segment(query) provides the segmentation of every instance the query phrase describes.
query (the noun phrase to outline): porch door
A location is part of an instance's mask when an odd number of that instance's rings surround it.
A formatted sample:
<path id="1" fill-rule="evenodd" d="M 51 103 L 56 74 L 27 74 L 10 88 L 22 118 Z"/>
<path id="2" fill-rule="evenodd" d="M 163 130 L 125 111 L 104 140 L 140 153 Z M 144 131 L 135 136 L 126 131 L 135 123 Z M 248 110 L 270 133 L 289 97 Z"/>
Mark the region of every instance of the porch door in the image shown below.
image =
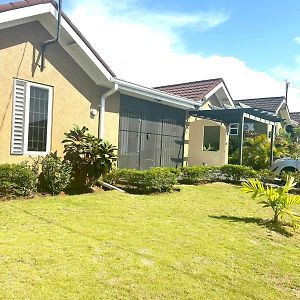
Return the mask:
<path id="1" fill-rule="evenodd" d="M 183 158 L 184 133 L 185 121 L 185 111 L 156 103 L 135 98 L 129 96 L 121 95 L 120 116 L 119 141 L 119 155 L 118 164 L 120 168 L 148 169 L 152 167 L 162 166 L 177 167 L 182 166 Z"/>

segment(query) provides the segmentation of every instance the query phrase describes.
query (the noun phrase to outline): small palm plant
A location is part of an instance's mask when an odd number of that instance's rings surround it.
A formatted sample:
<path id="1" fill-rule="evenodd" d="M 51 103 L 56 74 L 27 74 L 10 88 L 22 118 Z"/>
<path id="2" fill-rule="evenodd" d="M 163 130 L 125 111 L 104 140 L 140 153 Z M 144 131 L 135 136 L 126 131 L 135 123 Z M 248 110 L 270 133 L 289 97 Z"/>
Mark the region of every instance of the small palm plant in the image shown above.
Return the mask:
<path id="1" fill-rule="evenodd" d="M 289 176 L 288 175 L 285 186 L 275 188 L 271 186 L 264 187 L 263 183 L 256 179 L 251 179 L 248 181 L 243 183 L 243 192 L 252 194 L 252 199 L 261 198 L 265 199 L 259 202 L 265 205 L 263 207 L 270 207 L 273 209 L 274 215 L 273 219 L 274 223 L 277 223 L 285 217 L 288 217 L 292 224 L 294 230 L 300 227 L 300 215 L 293 211 L 292 211 L 291 207 L 294 205 L 300 205 L 300 196 L 292 195 L 288 193 L 295 187 L 296 183 L 293 177 Z"/>

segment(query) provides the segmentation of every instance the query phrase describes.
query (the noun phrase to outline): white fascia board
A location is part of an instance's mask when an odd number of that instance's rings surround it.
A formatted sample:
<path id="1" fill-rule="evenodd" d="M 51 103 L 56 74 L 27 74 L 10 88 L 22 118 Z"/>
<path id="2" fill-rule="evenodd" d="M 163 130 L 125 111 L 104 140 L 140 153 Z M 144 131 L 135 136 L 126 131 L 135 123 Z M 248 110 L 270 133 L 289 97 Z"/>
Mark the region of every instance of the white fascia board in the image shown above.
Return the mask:
<path id="1" fill-rule="evenodd" d="M 282 107 L 286 102 L 284 99 L 280 104 L 275 113 L 275 115 L 278 115 L 279 112 Z"/>
<path id="2" fill-rule="evenodd" d="M 58 13 L 54 6 L 50 3 L 45 4 L 40 4 L 22 8 L 10 10 L 5 12 L 0 12 L 0 29 L 11 27 L 22 24 L 38 20 L 49 32 L 51 31 L 47 29 L 47 23 L 43 22 L 43 18 L 47 17 L 50 13 L 56 20 L 58 16 Z M 61 25 L 76 43 L 83 52 L 101 72 L 107 80 L 109 82 L 112 76 L 87 46 L 78 35 L 71 27 L 62 16 Z"/>
<path id="3" fill-rule="evenodd" d="M 176 96 L 150 88 L 139 85 L 115 78 L 112 78 L 111 81 L 118 84 L 120 92 L 125 91 L 134 94 L 138 97 L 140 97 L 160 102 L 164 102 L 165 105 L 181 107 L 182 109 L 189 110 L 195 110 L 197 106 L 201 107 L 197 102 L 181 97 Z"/>
<path id="4" fill-rule="evenodd" d="M 32 6 L 16 9 L 11 10 L 3 12 L 0 13 L 0 29 L 2 29 L 26 23 L 32 21 L 36 20 L 36 16 L 48 13 L 50 12 L 51 5 L 54 8 L 52 4 L 48 3 L 50 4 L 40 4 Z"/>
<path id="5" fill-rule="evenodd" d="M 78 35 L 71 27 L 66 20 L 62 17 L 61 20 L 61 24 L 62 26 L 67 32 L 75 42 L 84 52 L 97 67 L 104 75 L 108 81 L 112 78 L 112 76 L 98 59 L 87 46 Z M 50 10 L 51 14 L 57 19 L 58 15 L 57 11 L 53 5 L 51 5 Z"/>
<path id="6" fill-rule="evenodd" d="M 234 107 L 234 104 L 232 99 L 226 87 L 222 81 L 221 83 L 220 83 L 206 95 L 205 96 L 205 97 L 207 100 L 220 89 L 222 88 L 225 94 L 228 99 L 229 103 Z"/>

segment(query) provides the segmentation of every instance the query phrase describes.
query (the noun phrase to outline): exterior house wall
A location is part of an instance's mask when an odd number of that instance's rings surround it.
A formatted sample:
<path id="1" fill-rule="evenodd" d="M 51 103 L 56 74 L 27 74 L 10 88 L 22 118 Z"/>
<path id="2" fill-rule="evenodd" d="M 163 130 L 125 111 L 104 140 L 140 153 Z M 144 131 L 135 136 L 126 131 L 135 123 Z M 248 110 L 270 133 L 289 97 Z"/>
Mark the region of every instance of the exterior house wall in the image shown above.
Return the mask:
<path id="1" fill-rule="evenodd" d="M 0 162 L 18 162 L 27 158 L 23 156 L 11 155 L 10 152 L 11 144 L 13 89 L 13 82 L 15 78 L 47 85 L 53 86 L 53 98 L 51 152 L 57 151 L 60 156 L 63 150 L 63 146 L 61 143 L 64 137 L 64 132 L 69 131 L 75 124 L 80 126 L 84 125 L 90 129 L 91 133 L 97 136 L 98 130 L 99 114 L 94 118 L 90 118 L 90 109 L 94 108 L 98 110 L 98 106 L 100 97 L 108 89 L 96 85 L 66 52 L 57 44 L 48 46 L 46 54 L 46 68 L 42 73 L 38 65 L 40 62 L 40 54 L 39 52 L 41 43 L 52 37 L 49 34 L 38 22 L 34 22 L 22 25 L 0 30 L 0 134 L 1 143 L 0 152 Z M 119 106 L 119 95 L 116 94 L 107 99 L 107 111 L 105 117 L 105 138 L 116 145 L 118 140 Z"/>
<path id="2" fill-rule="evenodd" d="M 190 118 L 189 127 L 189 139 L 188 162 L 188 166 L 193 166 L 206 164 L 212 166 L 218 166 L 223 165 L 228 163 L 228 143 L 229 137 L 227 128 L 219 123 L 209 120 Z M 220 126 L 220 146 L 218 151 L 203 151 L 204 131 L 204 126 Z"/>

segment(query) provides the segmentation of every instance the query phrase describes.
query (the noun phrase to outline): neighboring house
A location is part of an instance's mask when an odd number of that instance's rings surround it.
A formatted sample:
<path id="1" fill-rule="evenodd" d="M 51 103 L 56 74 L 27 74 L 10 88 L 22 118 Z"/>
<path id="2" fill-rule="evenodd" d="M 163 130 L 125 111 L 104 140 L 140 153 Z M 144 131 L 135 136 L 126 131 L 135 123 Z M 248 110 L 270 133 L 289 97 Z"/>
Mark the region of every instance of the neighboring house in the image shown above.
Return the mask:
<path id="1" fill-rule="evenodd" d="M 219 122 L 193 117 L 189 117 L 189 133 L 186 137 L 186 142 L 189 146 L 187 159 L 188 165 L 223 165 L 228 163 L 228 126 Z M 189 99 L 195 102 L 202 110 L 234 108 L 234 104 L 231 96 L 222 78 L 215 79 L 205 80 L 200 81 L 175 84 L 166 86 L 156 87 L 156 89 Z"/>
<path id="2" fill-rule="evenodd" d="M 137 168 L 144 169 L 156 166 L 166 166 L 175 167 L 188 163 L 192 165 L 205 163 L 212 164 L 224 164 L 227 160 L 227 135 L 225 127 L 215 122 L 189 118 L 189 112 L 213 105 L 219 107 L 234 106 L 231 97 L 222 79 L 179 85 L 180 93 L 173 92 L 166 87 L 155 89 L 142 86 L 119 79 L 64 13 L 62 13 L 60 31 L 57 26 L 59 17 L 56 1 L 51 0 L 29 0 L 0 5 L 0 80 L 1 84 L 0 95 L 0 135 L 1 139 L 0 162 L 19 162 L 32 156 L 43 155 L 55 151 L 62 156 L 64 133 L 70 130 L 75 124 L 88 127 L 92 133 L 118 146 L 118 166 L 124 168 Z M 57 32 L 60 32 L 58 40 L 47 42 L 57 37 Z M 190 87 L 194 92 L 188 92 Z M 204 149 L 217 151 L 203 151 Z"/>
<path id="3" fill-rule="evenodd" d="M 278 123 L 276 127 L 277 132 L 280 128 L 284 128 L 288 125 L 295 125 L 291 119 L 287 103 L 286 102 L 285 97 L 281 96 L 282 97 L 272 97 L 260 98 L 246 99 L 234 100 L 235 107 L 249 107 L 259 109 L 265 111 L 271 112 L 275 116 L 277 116 L 285 120 L 280 123 Z M 249 131 L 254 132 L 260 134 L 266 134 L 270 137 L 271 128 L 269 125 L 258 122 L 252 121 L 250 122 L 246 122 L 244 127 L 244 131 Z M 238 124 L 230 124 L 230 135 L 235 136 L 233 135 L 238 135 Z"/>
<path id="4" fill-rule="evenodd" d="M 298 127 L 300 124 L 300 112 L 290 112 L 290 117 L 293 121 L 297 123 Z"/>

